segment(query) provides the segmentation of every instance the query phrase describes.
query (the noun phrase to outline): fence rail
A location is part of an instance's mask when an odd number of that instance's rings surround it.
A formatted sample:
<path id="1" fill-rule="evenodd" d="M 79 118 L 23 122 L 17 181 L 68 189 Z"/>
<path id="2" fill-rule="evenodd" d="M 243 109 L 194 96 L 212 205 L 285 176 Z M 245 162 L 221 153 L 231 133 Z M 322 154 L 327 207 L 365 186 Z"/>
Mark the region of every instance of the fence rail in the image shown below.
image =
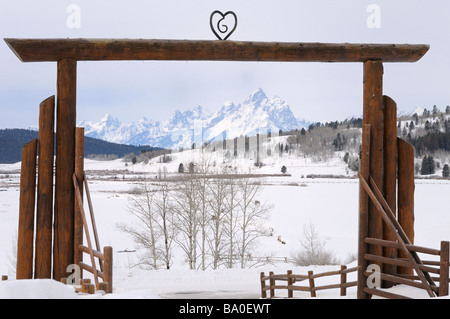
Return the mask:
<path id="1" fill-rule="evenodd" d="M 440 250 L 410 244 L 406 244 L 407 249 L 413 252 L 435 256 L 439 256 L 439 261 L 435 260 L 421 260 L 417 267 L 422 271 L 428 273 L 436 274 L 438 276 L 429 276 L 433 281 L 440 284 L 425 284 L 421 281 L 419 276 L 410 274 L 397 272 L 390 274 L 380 273 L 380 280 L 387 281 L 396 284 L 402 284 L 417 288 L 424 289 L 431 288 L 431 290 L 439 296 L 447 296 L 449 292 L 449 241 L 441 241 Z M 363 257 L 369 261 L 392 265 L 398 267 L 413 268 L 413 266 L 408 258 L 389 258 L 367 254 Z M 399 243 L 386 240 L 371 238 L 366 238 L 365 241 L 367 244 L 400 249 L 402 248 Z M 367 292 L 376 295 L 387 298 L 401 298 L 405 296 L 394 295 L 385 291 L 373 289 L 366 288 Z M 364 275 L 369 277 L 372 273 L 365 271 Z"/>
<path id="2" fill-rule="evenodd" d="M 357 281 L 347 282 L 347 274 L 353 272 L 357 272 L 357 267 L 348 268 L 344 265 L 338 270 L 314 274 L 313 271 L 309 271 L 308 275 L 294 274 L 289 269 L 286 274 L 275 274 L 270 271 L 268 276 L 262 271 L 260 275 L 261 287 L 261 298 L 267 298 L 267 290 L 270 294 L 268 298 L 272 298 L 276 297 L 275 290 L 288 290 L 288 298 L 293 298 L 293 291 L 300 291 L 309 292 L 312 297 L 316 297 L 316 291 L 328 289 L 340 289 L 340 295 L 345 296 L 347 292 L 347 288 L 352 287 L 357 285 Z M 332 284 L 317 286 L 316 285 L 315 279 L 329 276 L 340 276 L 340 282 L 336 284 Z M 308 280 L 308 285 L 303 286 L 295 285 L 296 283 Z M 286 281 L 285 285 L 277 284 L 277 281 Z M 269 285 L 265 285 L 267 281 L 269 281 Z"/>
<path id="3" fill-rule="evenodd" d="M 99 271 L 94 264 L 92 266 L 82 262 L 77 263 L 82 270 L 85 270 L 93 274 L 96 282 L 97 286 L 100 284 L 97 277 L 100 277 L 103 281 L 103 283 L 107 283 L 107 286 L 104 288 L 106 293 L 112 293 L 112 281 L 113 265 L 112 261 L 113 251 L 112 247 L 105 246 L 102 253 L 85 246 L 81 245 L 78 248 L 79 251 L 93 256 L 99 258 L 99 264 L 104 263 Z"/>
<path id="4" fill-rule="evenodd" d="M 99 287 L 103 284 L 103 290 L 108 293 L 112 293 L 113 289 L 113 247 L 105 246 L 102 254 L 100 251 L 100 245 L 96 228 L 91 199 L 86 177 L 84 173 L 82 181 L 85 186 L 93 229 L 97 250 L 93 248 L 83 204 L 80 190 L 75 173 L 72 177 L 75 190 L 75 197 L 78 207 L 86 237 L 87 247 L 80 244 L 76 247 L 79 252 L 86 253 L 90 256 L 91 266 L 79 260 L 78 264 L 82 270 L 85 270 L 93 274 L 96 286 Z M 100 270 L 97 269 L 95 259 L 97 257 Z M 103 283 L 99 282 L 98 277 L 102 279 Z"/>

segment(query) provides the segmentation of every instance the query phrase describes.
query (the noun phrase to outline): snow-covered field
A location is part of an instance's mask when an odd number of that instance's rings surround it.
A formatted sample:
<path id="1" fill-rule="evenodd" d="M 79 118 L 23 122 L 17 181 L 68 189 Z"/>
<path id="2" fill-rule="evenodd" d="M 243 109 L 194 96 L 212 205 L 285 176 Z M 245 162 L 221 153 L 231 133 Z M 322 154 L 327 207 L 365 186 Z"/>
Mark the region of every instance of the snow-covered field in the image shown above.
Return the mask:
<path id="1" fill-rule="evenodd" d="M 85 160 L 85 169 L 91 176 L 89 183 L 101 245 L 114 247 L 114 293 L 109 295 L 89 295 L 75 294 L 71 288 L 55 282 L 46 280 L 14 281 L 14 274 L 11 270 L 11 258 L 17 231 L 19 196 L 18 183 L 20 164 L 0 165 L 0 275 L 8 275 L 12 279 L 6 282 L 0 282 L 0 298 L 156 298 L 199 299 L 260 298 L 260 284 L 259 277 L 261 272 L 285 273 L 289 269 L 298 274 L 305 274 L 310 270 L 317 272 L 336 270 L 339 266 L 318 266 L 298 267 L 290 263 L 272 262 L 245 269 L 190 270 L 183 260 L 177 258 L 170 270 L 145 270 L 132 266 L 136 253 L 126 251 L 135 250 L 135 244 L 127 235 L 117 230 L 116 225 L 131 218 L 127 211 L 129 190 L 137 186 L 132 177 L 144 174 L 154 176 L 165 166 L 168 174 L 176 174 L 180 161 L 188 162 L 187 152 L 172 155 L 172 163 L 162 164 L 157 163 L 128 165 L 119 160 L 104 162 Z M 305 178 L 309 174 L 331 174 L 351 177 L 354 173 L 349 172 L 341 159 L 337 158 L 324 163 L 314 163 L 307 159 L 290 157 L 286 155 L 275 162 L 259 168 L 246 164 L 244 158 L 238 165 L 255 173 L 266 174 L 280 174 L 281 165 L 287 166 L 287 175 L 264 178 L 265 187 L 261 198 L 274 205 L 268 222 L 274 227 L 274 235 L 263 239 L 252 256 L 261 257 L 291 257 L 293 252 L 299 250 L 304 225 L 313 224 L 321 238 L 326 241 L 326 249 L 331 251 L 344 263 L 352 255 L 356 256 L 357 250 L 358 204 L 359 184 L 356 178 Z M 439 248 L 440 240 L 450 240 L 450 215 L 447 208 L 450 180 L 417 180 L 415 195 L 415 244 L 432 248 Z M 317 291 L 317 298 L 356 298 L 356 287 L 349 289 L 346 297 L 339 297 L 339 290 Z M 412 297 L 426 297 L 422 291 L 407 289 Z M 309 293 L 295 292 L 294 297 L 309 298 Z M 329 277 L 324 282 L 336 283 L 337 277 Z M 356 272 L 349 275 L 349 281 L 356 279 Z M 286 296 L 285 292 L 279 291 L 279 296 Z M 406 289 L 399 285 L 396 290 Z M 354 261 L 348 267 L 357 265 Z M 278 238 L 286 243 L 281 243 Z"/>

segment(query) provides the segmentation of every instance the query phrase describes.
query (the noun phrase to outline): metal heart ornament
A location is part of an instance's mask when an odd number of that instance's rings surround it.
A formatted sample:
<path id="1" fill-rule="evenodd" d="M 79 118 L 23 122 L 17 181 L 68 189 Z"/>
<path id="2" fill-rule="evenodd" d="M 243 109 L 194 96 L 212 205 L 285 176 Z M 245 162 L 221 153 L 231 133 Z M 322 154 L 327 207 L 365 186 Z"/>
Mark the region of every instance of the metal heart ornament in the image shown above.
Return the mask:
<path id="1" fill-rule="evenodd" d="M 216 36 L 220 40 L 227 40 L 229 37 L 235 30 L 237 26 L 237 17 L 235 13 L 231 11 L 229 11 L 224 14 L 217 10 L 211 14 L 210 19 L 210 26 L 212 31 Z"/>

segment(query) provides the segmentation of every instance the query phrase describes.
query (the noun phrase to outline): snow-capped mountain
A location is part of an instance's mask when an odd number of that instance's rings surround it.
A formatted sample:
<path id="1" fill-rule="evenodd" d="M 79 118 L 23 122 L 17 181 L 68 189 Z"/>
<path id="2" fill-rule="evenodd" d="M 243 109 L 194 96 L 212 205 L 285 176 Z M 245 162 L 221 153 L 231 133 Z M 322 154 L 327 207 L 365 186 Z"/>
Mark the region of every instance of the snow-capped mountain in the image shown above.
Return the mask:
<path id="1" fill-rule="evenodd" d="M 183 112 L 177 110 L 170 119 L 162 123 L 144 118 L 137 122 L 131 123 L 122 123 L 115 117 L 109 114 L 105 115 L 101 120 L 95 123 L 83 121 L 77 125 L 85 128 L 85 134 L 90 137 L 98 138 L 111 142 L 136 145 L 149 145 L 172 149 L 183 147 L 190 147 L 193 143 L 197 145 L 215 140 L 221 140 L 225 138 L 233 138 L 241 136 L 250 136 L 258 133 L 263 134 L 269 132 L 287 131 L 293 129 L 300 129 L 309 125 L 308 121 L 296 119 L 288 104 L 279 97 L 268 98 L 262 89 L 259 89 L 241 103 L 237 105 L 230 101 L 225 102 L 218 112 L 209 115 L 200 105 Z"/>

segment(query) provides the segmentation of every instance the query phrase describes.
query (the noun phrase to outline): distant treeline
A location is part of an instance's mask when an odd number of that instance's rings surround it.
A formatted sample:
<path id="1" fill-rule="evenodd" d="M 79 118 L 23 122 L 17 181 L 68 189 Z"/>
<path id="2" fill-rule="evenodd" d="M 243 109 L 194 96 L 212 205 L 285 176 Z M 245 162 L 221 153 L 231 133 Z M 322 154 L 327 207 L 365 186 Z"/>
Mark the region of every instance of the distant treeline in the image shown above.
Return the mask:
<path id="1" fill-rule="evenodd" d="M 432 132 L 428 132 L 426 135 L 417 137 L 418 138 L 412 138 L 408 140 L 414 147 L 418 156 L 426 153 L 433 153 L 439 150 L 446 151 L 450 151 L 450 132 L 440 132 L 434 131 Z"/>
<path id="2" fill-rule="evenodd" d="M 31 140 L 38 138 L 38 133 L 37 131 L 22 129 L 0 129 L 0 163 L 15 163 L 21 161 L 21 157 L 22 147 Z M 112 143 L 101 140 L 88 137 L 85 137 L 85 157 L 92 157 L 96 155 L 105 156 L 116 156 L 120 158 L 127 154 L 132 153 L 139 154 L 142 152 L 158 150 L 161 149 L 145 145 L 141 146 L 137 146 Z"/>

